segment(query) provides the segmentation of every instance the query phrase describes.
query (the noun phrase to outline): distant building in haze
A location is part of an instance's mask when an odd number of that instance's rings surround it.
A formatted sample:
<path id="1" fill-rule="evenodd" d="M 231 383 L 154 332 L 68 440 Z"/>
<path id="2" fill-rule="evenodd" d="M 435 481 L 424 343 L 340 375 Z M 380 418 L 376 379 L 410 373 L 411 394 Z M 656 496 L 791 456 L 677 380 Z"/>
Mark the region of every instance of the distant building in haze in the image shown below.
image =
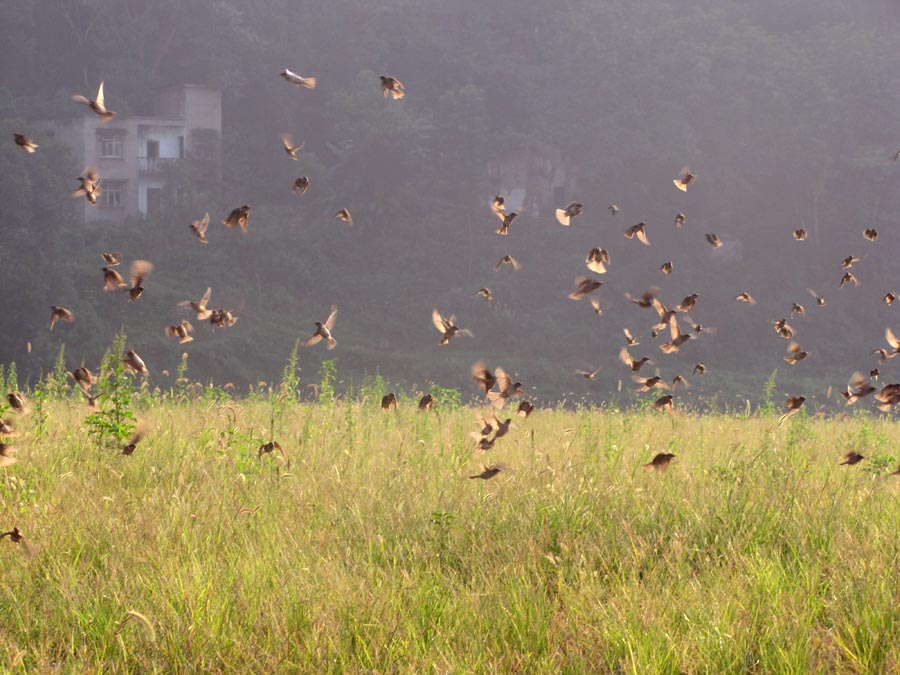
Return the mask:
<path id="1" fill-rule="evenodd" d="M 561 152 L 542 143 L 534 142 L 528 144 L 507 149 L 488 162 L 487 170 L 494 193 L 505 197 L 507 212 L 528 213 L 532 215 L 552 216 L 556 208 L 565 207 L 574 196 L 574 180 L 564 164 Z"/>
<path id="2" fill-rule="evenodd" d="M 218 158 L 222 126 L 221 93 L 204 86 L 187 84 L 180 90 L 158 97 L 153 115 L 128 117 L 118 116 L 107 122 L 88 110 L 80 117 L 66 123 L 51 122 L 45 124 L 59 140 L 69 146 L 80 165 L 94 167 L 99 171 L 101 191 L 96 207 L 81 199 L 84 221 L 118 221 L 135 214 L 154 215 L 164 206 L 162 197 L 166 170 L 187 159 L 212 161 Z M 215 161 L 215 172 L 219 171 L 219 162 Z"/>

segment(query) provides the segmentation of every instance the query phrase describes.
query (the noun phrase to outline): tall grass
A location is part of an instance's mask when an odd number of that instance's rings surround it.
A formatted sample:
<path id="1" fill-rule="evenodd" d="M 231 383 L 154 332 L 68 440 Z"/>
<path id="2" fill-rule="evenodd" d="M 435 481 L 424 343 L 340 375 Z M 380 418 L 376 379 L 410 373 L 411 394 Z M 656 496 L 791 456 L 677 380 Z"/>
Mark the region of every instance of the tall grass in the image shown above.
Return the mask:
<path id="1" fill-rule="evenodd" d="M 473 453 L 474 410 L 464 407 L 420 414 L 407 399 L 398 413 L 382 413 L 376 400 L 278 406 L 266 400 L 225 403 L 200 399 L 148 404 L 138 401 L 136 413 L 146 434 L 132 456 L 96 451 L 85 427 L 83 403 L 46 401 L 40 437 L 23 421 L 16 464 L 0 471 L 0 530 L 19 526 L 34 554 L 5 538 L 0 544 L 0 673 L 450 672 L 641 673 L 894 673 L 900 668 L 898 593 L 900 479 L 887 473 L 897 465 L 900 429 L 891 421 L 865 417 L 844 420 L 762 417 L 544 410 L 522 420 L 483 457 Z M 640 467 L 660 450 L 678 454 L 667 473 L 647 473 Z M 491 481 L 468 480 L 482 461 L 503 463 L 507 468 Z M 273 432 L 287 454 L 257 454 Z M 868 457 L 855 467 L 837 465 L 849 448 Z"/>

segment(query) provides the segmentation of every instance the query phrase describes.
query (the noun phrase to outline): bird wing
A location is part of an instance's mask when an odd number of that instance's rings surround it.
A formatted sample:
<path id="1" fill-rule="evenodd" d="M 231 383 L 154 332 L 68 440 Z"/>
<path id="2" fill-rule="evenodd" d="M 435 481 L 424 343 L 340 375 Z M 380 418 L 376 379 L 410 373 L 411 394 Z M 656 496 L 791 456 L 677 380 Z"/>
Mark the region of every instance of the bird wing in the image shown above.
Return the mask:
<path id="1" fill-rule="evenodd" d="M 509 388 L 512 382 L 510 376 L 500 367 L 495 368 L 495 379 L 497 383 L 500 392 L 502 392 Z"/>
<path id="2" fill-rule="evenodd" d="M 331 331 L 335 323 L 338 310 L 337 306 L 333 305 L 332 304 L 331 311 L 324 325 L 327 330 Z"/>
<path id="3" fill-rule="evenodd" d="M 885 337 L 887 341 L 895 350 L 900 348 L 900 342 L 893 332 L 890 328 L 886 328 L 885 333 Z"/>
<path id="4" fill-rule="evenodd" d="M 446 320 L 442 316 L 436 308 L 434 308 L 432 314 L 432 320 L 434 325 L 437 330 L 443 334 L 447 329 L 447 324 Z"/>
<path id="5" fill-rule="evenodd" d="M 635 233 L 636 236 L 641 243 L 645 245 L 650 245 L 650 243 L 643 228 L 639 228 Z"/>
<path id="6" fill-rule="evenodd" d="M 105 82 L 101 81 L 95 101 L 98 106 L 105 109 L 104 87 L 104 83 Z"/>

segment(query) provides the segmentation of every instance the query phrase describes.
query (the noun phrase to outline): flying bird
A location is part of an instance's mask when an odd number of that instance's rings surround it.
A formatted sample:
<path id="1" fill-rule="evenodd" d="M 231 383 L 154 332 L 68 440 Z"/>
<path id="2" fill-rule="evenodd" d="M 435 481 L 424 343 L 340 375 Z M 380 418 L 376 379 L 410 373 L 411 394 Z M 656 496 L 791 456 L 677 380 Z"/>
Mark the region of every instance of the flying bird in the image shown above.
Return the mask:
<path id="1" fill-rule="evenodd" d="M 814 290 L 807 288 L 807 292 L 814 298 L 818 306 L 822 307 L 826 306 L 826 302 L 824 297 L 818 295 Z"/>
<path id="2" fill-rule="evenodd" d="M 493 199 L 491 203 L 491 207 L 492 211 L 496 216 L 502 220 L 504 218 L 506 206 L 504 197 L 501 195 L 496 195 Z"/>
<path id="3" fill-rule="evenodd" d="M 848 381 L 846 389 L 839 392 L 847 401 L 847 405 L 851 405 L 855 403 L 860 399 L 865 397 L 875 392 L 876 388 L 870 384 L 863 374 L 857 371 L 853 373 Z"/>
<path id="4" fill-rule="evenodd" d="M 701 376 L 705 374 L 707 370 L 707 366 L 703 362 L 699 362 L 695 364 L 692 373 L 697 374 Z"/>
<path id="5" fill-rule="evenodd" d="M 670 259 L 661 265 L 659 269 L 667 278 L 672 272 L 673 270 L 673 263 Z"/>
<path id="6" fill-rule="evenodd" d="M 501 219 L 501 224 L 499 228 L 496 233 L 500 235 L 508 235 L 509 228 L 512 222 L 517 218 L 518 214 L 516 212 L 512 212 L 508 214 L 499 214 Z"/>
<path id="7" fill-rule="evenodd" d="M 207 307 L 211 297 L 211 289 L 209 286 L 203 295 L 198 301 L 183 301 L 177 304 L 181 307 L 187 307 L 196 313 L 198 321 L 206 320 L 213 313 Z"/>
<path id="8" fill-rule="evenodd" d="M 797 343 L 792 341 L 788 347 L 789 356 L 784 356 L 784 361 L 791 365 L 794 365 L 808 356 L 808 352 L 802 349 L 802 347 Z"/>
<path id="9" fill-rule="evenodd" d="M 122 252 L 102 252 L 101 256 L 105 263 L 106 262 L 109 267 L 111 267 L 119 265 L 122 259 Z"/>
<path id="10" fill-rule="evenodd" d="M 130 371 L 144 375 L 148 375 L 149 371 L 140 356 L 133 350 L 129 350 L 122 360 L 122 364 Z"/>
<path id="11" fill-rule="evenodd" d="M 628 328 L 623 328 L 623 332 L 625 336 L 627 344 L 630 346 L 637 346 L 640 344 L 636 338 L 634 338 L 632 334 Z"/>
<path id="12" fill-rule="evenodd" d="M 272 440 L 260 445 L 258 449 L 258 460 L 260 460 L 264 454 L 270 454 L 277 450 L 282 457 L 285 458 L 285 454 L 281 445 L 276 440 Z"/>
<path id="13" fill-rule="evenodd" d="M 597 281 L 588 276 L 577 276 L 574 281 L 576 288 L 577 289 L 568 295 L 569 299 L 576 300 L 576 301 L 591 293 L 603 285 L 602 282 Z"/>
<path id="14" fill-rule="evenodd" d="M 84 196 L 90 204 L 97 205 L 97 198 L 102 192 L 100 185 L 100 179 L 98 171 L 91 167 L 86 167 L 83 172 L 78 178 L 80 186 L 69 195 L 72 197 L 77 197 Z"/>
<path id="15" fill-rule="evenodd" d="M 324 323 L 319 322 L 315 322 L 316 330 L 313 334 L 302 343 L 303 347 L 313 346 L 325 338 L 327 344 L 327 349 L 331 350 L 335 348 L 337 344 L 337 340 L 333 337 L 332 332 L 335 323 L 337 312 L 337 306 L 332 305 L 330 314 Z"/>
<path id="16" fill-rule="evenodd" d="M 208 242 L 206 235 L 210 221 L 210 217 L 207 211 L 202 219 L 193 221 L 189 227 L 190 229 L 201 243 L 207 244 Z"/>
<path id="17" fill-rule="evenodd" d="M 838 288 L 842 288 L 846 285 L 851 284 L 855 286 L 859 286 L 860 282 L 851 272 L 847 271 L 842 277 Z"/>
<path id="18" fill-rule="evenodd" d="M 579 215 L 583 212 L 583 205 L 577 202 L 572 202 L 563 209 L 556 209 L 555 214 L 559 223 L 565 226 L 569 226 L 571 224 L 571 220 Z"/>
<path id="19" fill-rule="evenodd" d="M 128 456 L 132 455 L 136 448 L 138 444 L 143 438 L 143 434 L 139 431 L 134 433 L 127 444 L 123 448 L 121 454 Z"/>
<path id="20" fill-rule="evenodd" d="M 72 323 L 75 319 L 73 312 L 63 307 L 53 305 L 55 306 L 51 306 L 50 329 L 52 331 L 56 323 L 59 319 Z"/>
<path id="21" fill-rule="evenodd" d="M 649 357 L 645 356 L 638 360 L 633 359 L 626 346 L 619 351 L 619 358 L 621 362 L 633 372 L 638 372 L 646 363 L 653 363 Z"/>
<path id="22" fill-rule="evenodd" d="M 598 247 L 590 249 L 585 261 L 588 268 L 592 271 L 599 274 L 607 273 L 606 265 L 610 264 L 610 256 L 606 249 Z"/>
<path id="23" fill-rule="evenodd" d="M 351 226 L 353 225 L 353 220 L 348 209 L 343 208 L 336 212 L 334 217 L 340 219 L 344 222 Z"/>
<path id="24" fill-rule="evenodd" d="M 140 298 L 144 291 L 143 283 L 149 274 L 153 271 L 154 267 L 151 262 L 144 260 L 134 260 L 130 266 L 131 286 L 129 290 L 129 302 L 135 302 Z"/>
<path id="25" fill-rule="evenodd" d="M 608 210 L 609 210 L 612 216 L 614 216 L 619 212 L 620 208 L 617 204 L 613 203 L 608 206 Z"/>
<path id="26" fill-rule="evenodd" d="M 642 222 L 640 222 L 627 228 L 624 232 L 624 236 L 629 239 L 637 238 L 643 245 L 651 245 L 646 235 L 645 229 L 646 225 Z"/>
<path id="27" fill-rule="evenodd" d="M 844 461 L 840 462 L 839 465 L 854 465 L 862 461 L 865 457 L 861 454 L 854 451 L 846 452 Z"/>
<path id="28" fill-rule="evenodd" d="M 494 299 L 494 295 L 490 289 L 486 287 L 483 287 L 474 293 L 474 295 L 483 297 L 486 301 L 490 303 Z"/>
<path id="29" fill-rule="evenodd" d="M 104 82 L 101 81 L 96 98 L 92 100 L 80 94 L 76 94 L 71 97 L 72 100 L 86 105 L 98 115 L 102 118 L 101 122 L 107 122 L 114 117 L 117 113 L 108 110 L 105 105 L 104 92 Z"/>
<path id="30" fill-rule="evenodd" d="M 471 375 L 484 390 L 485 396 L 493 388 L 497 381 L 495 377 L 486 366 L 484 362 L 479 361 L 471 366 Z"/>
<path id="31" fill-rule="evenodd" d="M 291 189 L 293 193 L 302 195 L 306 193 L 308 189 L 310 184 L 310 180 L 308 176 L 298 177 L 292 184 Z"/>
<path id="32" fill-rule="evenodd" d="M 126 283 L 117 271 L 108 267 L 103 267 L 102 270 L 104 274 L 104 290 L 110 292 L 115 291 L 127 286 Z"/>
<path id="33" fill-rule="evenodd" d="M 676 188 L 684 192 L 686 192 L 689 186 L 693 184 L 696 180 L 696 174 L 692 173 L 689 167 L 685 166 L 679 173 L 677 178 L 673 180 Z"/>
<path id="34" fill-rule="evenodd" d="M 250 208 L 250 206 L 245 204 L 232 210 L 222 222 L 225 225 L 230 228 L 240 227 L 245 234 L 247 230 Z"/>
<path id="35" fill-rule="evenodd" d="M 746 302 L 752 305 L 756 305 L 756 300 L 747 292 L 742 292 L 733 298 L 737 301 L 741 301 Z"/>
<path id="36" fill-rule="evenodd" d="M 387 98 L 389 93 L 393 96 L 393 99 L 403 99 L 405 96 L 405 89 L 403 84 L 395 78 L 390 76 L 380 76 L 382 90 L 384 98 Z"/>
<path id="37" fill-rule="evenodd" d="M 288 133 L 282 133 L 280 135 L 285 152 L 295 161 L 299 160 L 297 153 L 303 148 L 304 144 L 302 141 L 299 145 L 294 145 L 294 140 L 292 135 Z"/>
<path id="38" fill-rule="evenodd" d="M 488 465 L 482 465 L 482 472 L 478 474 L 469 476 L 470 479 L 480 479 L 487 480 L 492 478 L 498 474 L 502 470 L 500 466 L 496 465 L 486 466 Z"/>
<path id="39" fill-rule="evenodd" d="M 706 233 L 705 237 L 709 244 L 715 249 L 720 248 L 723 244 L 720 238 L 714 233 Z"/>
<path id="40" fill-rule="evenodd" d="M 318 80 L 314 77 L 309 77 L 305 78 L 297 74 L 286 68 L 280 73 L 280 76 L 290 83 L 308 89 L 315 89 Z"/>
<path id="41" fill-rule="evenodd" d="M 25 412 L 27 408 L 24 396 L 20 392 L 16 391 L 7 393 L 7 400 L 11 408 L 20 414 Z"/>
<path id="42" fill-rule="evenodd" d="M 14 140 L 15 144 L 28 154 L 33 154 L 39 146 L 27 135 L 19 133 L 14 133 Z"/>
<path id="43" fill-rule="evenodd" d="M 193 330 L 193 326 L 187 321 L 183 321 L 179 324 L 166 326 L 165 332 L 168 337 L 175 337 L 179 339 L 179 343 L 182 344 L 192 341 L 193 339 L 190 334 Z"/>
<path id="44" fill-rule="evenodd" d="M 521 265 L 516 259 L 509 255 L 504 255 L 499 261 L 495 267 L 495 271 L 500 271 L 501 267 L 505 264 L 509 264 L 513 269 L 517 271 L 521 269 Z"/>
<path id="45" fill-rule="evenodd" d="M 593 297 L 589 297 L 589 301 L 591 304 L 594 313 L 598 316 L 602 316 L 603 312 L 602 308 L 599 301 Z"/>
<path id="46" fill-rule="evenodd" d="M 801 396 L 789 397 L 786 404 L 786 411 L 779 420 L 779 426 L 788 417 L 797 413 L 806 401 L 806 397 Z"/>
<path id="47" fill-rule="evenodd" d="M 577 369 L 575 370 L 575 374 L 579 376 L 583 377 L 588 380 L 594 380 L 599 373 L 601 369 L 599 367 L 594 370 L 588 371 Z"/>
<path id="48" fill-rule="evenodd" d="M 878 237 L 878 233 L 876 229 L 872 228 L 868 228 L 864 230 L 864 238 L 871 242 L 875 242 Z"/>
<path id="49" fill-rule="evenodd" d="M 806 230 L 802 228 L 794 230 L 793 235 L 795 240 L 799 241 L 803 241 L 807 239 L 808 234 Z"/>
<path id="50" fill-rule="evenodd" d="M 679 212 L 676 216 L 674 223 L 676 227 L 680 229 L 685 225 L 686 218 L 684 213 Z"/>
<path id="51" fill-rule="evenodd" d="M 882 298 L 883 302 L 889 306 L 892 306 L 897 297 L 894 293 L 889 291 Z"/>
<path id="52" fill-rule="evenodd" d="M 462 336 L 473 337 L 473 334 L 467 329 L 459 328 L 455 323 L 456 319 L 454 314 L 445 319 L 435 307 L 432 313 L 432 320 L 435 327 L 442 335 L 441 339 L 437 345 L 441 346 L 449 344 L 453 337 L 458 335 Z"/>
<path id="53" fill-rule="evenodd" d="M 495 408 L 503 408 L 508 399 L 520 396 L 523 394 L 521 381 L 513 383 L 511 378 L 502 368 L 498 367 L 495 370 L 495 375 L 498 391 L 491 391 L 487 392 L 487 398 Z"/>
<path id="54" fill-rule="evenodd" d="M 673 395 L 669 394 L 666 394 L 654 401 L 653 406 L 657 411 L 665 411 L 670 413 L 674 413 Z"/>
<path id="55" fill-rule="evenodd" d="M 534 409 L 534 405 L 529 401 L 522 401 L 519 405 L 516 412 L 518 415 L 526 418 L 532 413 Z"/>
<path id="56" fill-rule="evenodd" d="M 792 301 L 791 310 L 791 318 L 794 318 L 796 316 L 800 316 L 805 314 L 805 308 L 798 303 Z"/>
<path id="57" fill-rule="evenodd" d="M 861 258 L 851 255 L 841 261 L 841 267 L 844 269 L 848 269 L 852 267 L 854 263 L 861 261 Z"/>

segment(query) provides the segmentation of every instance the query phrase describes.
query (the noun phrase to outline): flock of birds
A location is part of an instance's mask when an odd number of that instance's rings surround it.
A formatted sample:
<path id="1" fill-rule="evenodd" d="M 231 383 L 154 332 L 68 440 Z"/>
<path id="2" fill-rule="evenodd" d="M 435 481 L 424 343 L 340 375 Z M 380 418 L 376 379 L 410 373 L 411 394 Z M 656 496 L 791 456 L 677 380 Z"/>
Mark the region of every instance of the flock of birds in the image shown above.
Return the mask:
<path id="1" fill-rule="evenodd" d="M 477 417 L 478 429 L 471 433 L 478 451 L 489 451 L 512 427 L 512 417 L 501 421 L 494 412 L 503 409 L 509 400 L 524 397 L 523 383 L 514 381 L 500 366 L 491 371 L 482 361 L 472 365 L 471 376 L 483 390 L 489 413 Z M 658 299 L 659 288 L 652 286 L 638 298 L 626 293 L 626 299 L 639 307 L 655 311 L 658 319 L 650 326 L 653 339 L 668 331 L 669 339 L 658 345 L 663 354 L 674 354 L 688 341 L 715 332 L 690 318 L 700 295 L 693 293 L 669 308 Z M 122 262 L 121 252 L 102 252 L 103 291 L 126 293 L 129 302 L 137 302 L 144 293 L 144 284 L 154 268 L 151 262 L 139 259 L 130 262 L 129 284 L 116 269 Z M 622 329 L 626 343 L 620 348 L 619 359 L 632 376 L 640 393 L 690 386 L 684 374 L 667 381 L 658 375 L 641 377 L 640 370 L 653 362 L 649 356 L 633 357 L 630 350 L 641 345 L 626 326 Z M 850 405 L 872 394 L 878 410 L 889 411 L 900 402 L 900 384 L 887 384 L 879 390 L 870 383 L 880 377 L 877 366 L 867 376 L 855 371 L 841 393 Z M 184 301 L 178 305 L 193 312 L 197 321 L 209 321 L 211 329 L 232 327 L 239 320 L 232 310 L 209 308 L 212 290 L 208 288 L 200 299 Z M 793 366 L 809 355 L 795 339 L 795 331 L 787 317 L 771 321 L 777 334 L 789 341 L 784 361 Z M 473 336 L 470 330 L 457 325 L 455 315 L 445 316 L 435 308 L 431 319 L 440 336 L 439 346 L 447 345 L 456 337 Z M 301 344 L 308 348 L 324 341 L 329 351 L 337 346 L 334 331 L 338 310 L 334 305 L 325 321 L 315 323 L 315 331 Z M 102 192 L 101 178 L 96 168 L 86 167 L 72 196 L 84 198 L 94 206 Z M 575 288 L 567 297 L 576 301 L 588 297 L 594 312 L 601 316 L 604 310 L 593 294 L 603 283 L 589 274 L 575 278 Z M 500 222 L 496 235 L 507 237 L 518 213 L 507 211 L 505 197 L 497 194 L 489 205 Z M 85 105 L 106 123 L 117 115 L 106 107 L 103 81 L 94 99 L 74 94 L 71 99 Z M 69 373 L 93 408 L 98 398 L 92 391 L 98 379 L 83 365 Z M 610 263 L 609 251 L 598 247 L 590 249 L 585 259 L 586 268 L 595 274 L 605 274 Z M 12 422 L 0 420 L 0 468 L 16 463 L 12 448 L 3 441 L 14 433 Z M 232 209 L 221 222 L 225 226 L 247 232 L 251 207 L 245 204 Z M 185 320 L 165 327 L 165 334 L 182 344 L 193 340 L 194 325 Z M 557 222 L 570 228 L 585 209 L 582 203 L 573 202 L 555 212 Z M 404 85 L 392 76 L 380 76 L 383 98 L 402 99 L 406 96 Z M 900 341 L 889 327 L 884 333 L 889 347 L 873 350 L 883 362 L 900 354 Z M 642 221 L 623 229 L 624 237 L 649 247 L 648 226 Z M 134 374 L 149 375 L 149 369 L 135 350 L 128 350 L 121 363 Z M 838 287 L 860 284 L 857 278 L 850 270 L 861 258 L 851 255 L 839 263 L 844 272 Z M 292 85 L 313 90 L 318 81 L 286 69 L 279 75 Z M 697 182 L 697 175 L 686 165 L 673 180 L 676 189 L 685 192 Z M 206 244 L 210 218 L 209 213 L 188 226 L 201 244 Z M 659 453 L 642 467 L 650 471 L 665 471 L 675 454 Z M 76 316 L 70 309 L 55 305 L 51 307 L 50 331 L 58 321 L 73 322 Z M 295 142 L 289 133 L 280 135 L 286 154 L 295 161 L 304 144 Z M 674 413 L 674 394 L 665 392 L 652 403 L 656 410 Z M 15 144 L 31 155 L 40 147 L 25 133 L 14 133 Z M 799 411 L 807 400 L 802 396 L 790 396 L 780 422 Z M 9 407 L 20 413 L 26 412 L 26 401 L 20 392 L 8 393 Z M 301 197 L 310 187 L 309 176 L 296 177 L 290 189 Z M 470 479 L 491 479 L 504 468 L 499 464 L 491 464 Z M 522 266 L 512 255 L 504 255 L 494 267 L 497 272 L 507 265 L 516 272 Z M 399 398 L 391 392 L 381 400 L 383 410 L 397 410 Z M 535 409 L 532 402 L 523 399 L 514 413 L 525 418 Z M 259 456 L 284 449 L 274 440 L 259 446 Z M 418 410 L 430 411 L 436 402 L 429 393 L 419 400 Z M 123 449 L 122 454 L 132 455 L 142 435 L 138 432 Z M 333 215 L 352 227 L 352 215 L 343 207 Z M 734 301 L 757 304 L 751 294 L 743 290 L 734 297 Z M 18 543 L 25 543 L 20 531 L 16 529 L 0 535 Z M 863 455 L 850 451 L 842 464 L 853 465 L 864 459 Z M 722 240 L 713 232 L 704 236 L 713 249 L 723 246 Z M 495 295 L 484 286 L 473 294 L 491 303 Z M 790 321 L 807 311 L 796 301 L 790 307 Z M 879 232 L 869 227 L 862 233 L 868 242 L 876 242 Z M 600 369 L 575 371 L 577 375 L 592 381 Z M 678 212 L 673 223 L 678 230 L 686 226 L 686 214 Z M 658 268 L 666 277 L 672 273 L 674 264 L 669 259 Z M 708 368 L 702 361 L 695 364 L 692 373 L 703 377 Z M 793 239 L 803 242 L 809 235 L 803 228 L 793 231 Z M 826 307 L 825 298 L 808 288 L 818 307 Z M 897 298 L 889 291 L 882 298 L 890 306 Z M 621 211 L 616 203 L 607 207 L 613 218 Z M 892 158 L 900 160 L 900 150 Z"/>

